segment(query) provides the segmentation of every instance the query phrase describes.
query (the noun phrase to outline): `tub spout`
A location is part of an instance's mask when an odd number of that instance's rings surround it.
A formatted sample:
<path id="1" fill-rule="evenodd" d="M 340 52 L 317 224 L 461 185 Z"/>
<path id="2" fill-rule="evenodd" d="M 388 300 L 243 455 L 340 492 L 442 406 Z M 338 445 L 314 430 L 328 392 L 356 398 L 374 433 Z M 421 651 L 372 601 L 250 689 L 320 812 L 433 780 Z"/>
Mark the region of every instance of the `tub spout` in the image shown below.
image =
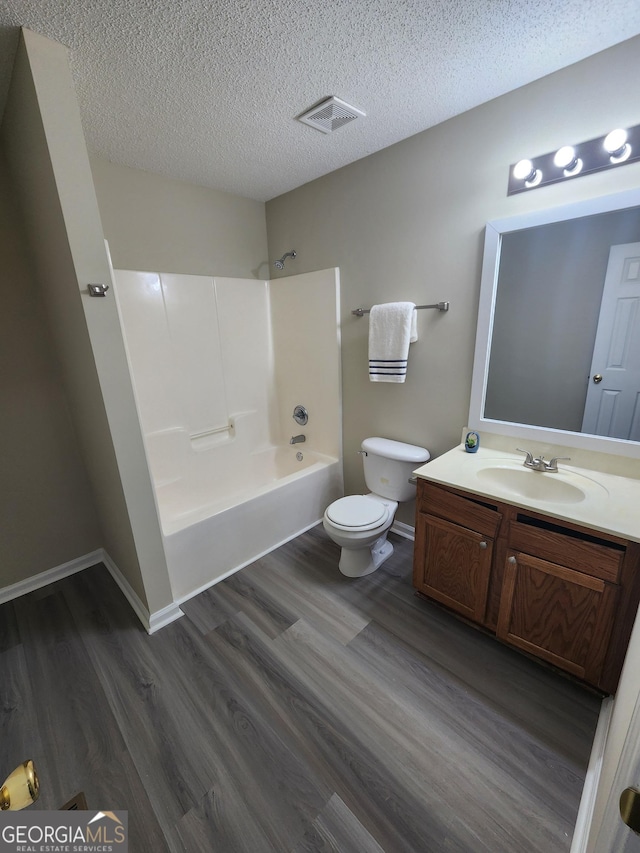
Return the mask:
<path id="1" fill-rule="evenodd" d="M 290 442 L 293 445 L 298 443 L 302 443 L 306 441 L 306 438 L 304 434 L 299 434 L 299 435 L 291 437 Z"/>

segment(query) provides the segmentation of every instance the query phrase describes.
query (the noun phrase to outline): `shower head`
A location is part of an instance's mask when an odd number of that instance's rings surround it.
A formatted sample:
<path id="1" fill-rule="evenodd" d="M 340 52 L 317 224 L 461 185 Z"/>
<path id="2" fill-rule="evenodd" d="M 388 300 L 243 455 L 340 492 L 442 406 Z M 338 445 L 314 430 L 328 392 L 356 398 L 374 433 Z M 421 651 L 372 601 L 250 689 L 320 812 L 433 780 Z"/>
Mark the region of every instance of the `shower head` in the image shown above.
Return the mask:
<path id="1" fill-rule="evenodd" d="M 284 265 L 286 257 L 291 257 L 292 259 L 296 259 L 297 253 L 293 250 L 286 253 L 282 256 L 283 257 L 273 262 L 275 267 L 280 270 L 284 269 Z"/>

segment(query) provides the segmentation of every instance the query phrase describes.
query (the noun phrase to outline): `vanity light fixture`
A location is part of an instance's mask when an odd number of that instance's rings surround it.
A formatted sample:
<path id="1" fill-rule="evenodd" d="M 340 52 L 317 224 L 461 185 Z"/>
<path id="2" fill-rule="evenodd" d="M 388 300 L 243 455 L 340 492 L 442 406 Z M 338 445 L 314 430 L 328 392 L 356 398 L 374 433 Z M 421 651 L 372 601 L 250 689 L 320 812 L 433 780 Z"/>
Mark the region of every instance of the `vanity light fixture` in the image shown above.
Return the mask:
<path id="1" fill-rule="evenodd" d="M 526 191 L 530 189 L 640 160 L 640 125 L 628 128 L 618 128 L 611 131 L 604 136 L 574 145 L 566 145 L 553 152 L 530 159 L 522 159 L 509 168 L 508 195 Z"/>

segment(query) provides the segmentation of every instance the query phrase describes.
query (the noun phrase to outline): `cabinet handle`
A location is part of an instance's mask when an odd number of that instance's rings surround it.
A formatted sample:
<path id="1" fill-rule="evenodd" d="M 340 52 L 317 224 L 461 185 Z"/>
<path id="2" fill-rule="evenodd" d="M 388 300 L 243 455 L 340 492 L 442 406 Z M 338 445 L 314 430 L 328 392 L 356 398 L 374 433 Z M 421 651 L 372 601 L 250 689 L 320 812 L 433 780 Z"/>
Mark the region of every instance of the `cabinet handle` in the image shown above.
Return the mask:
<path id="1" fill-rule="evenodd" d="M 512 565 L 513 565 L 517 564 L 517 559 L 515 556 L 512 556 L 508 557 L 507 562 Z"/>
<path id="2" fill-rule="evenodd" d="M 486 541 L 482 541 L 479 543 L 479 547 L 482 549 L 486 549 L 487 547 L 487 543 Z"/>

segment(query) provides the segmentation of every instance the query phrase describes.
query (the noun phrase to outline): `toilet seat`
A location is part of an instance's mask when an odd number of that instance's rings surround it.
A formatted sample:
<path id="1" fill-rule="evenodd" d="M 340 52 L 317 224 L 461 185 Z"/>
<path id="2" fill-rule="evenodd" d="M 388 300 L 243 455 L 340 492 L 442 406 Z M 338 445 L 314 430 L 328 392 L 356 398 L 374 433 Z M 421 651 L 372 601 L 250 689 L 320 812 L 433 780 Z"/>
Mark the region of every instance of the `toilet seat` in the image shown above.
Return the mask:
<path id="1" fill-rule="evenodd" d="M 325 514 L 329 521 L 341 530 L 362 531 L 382 526 L 388 519 L 388 509 L 386 505 L 375 499 L 361 495 L 353 495 L 338 499 L 328 507 Z"/>

